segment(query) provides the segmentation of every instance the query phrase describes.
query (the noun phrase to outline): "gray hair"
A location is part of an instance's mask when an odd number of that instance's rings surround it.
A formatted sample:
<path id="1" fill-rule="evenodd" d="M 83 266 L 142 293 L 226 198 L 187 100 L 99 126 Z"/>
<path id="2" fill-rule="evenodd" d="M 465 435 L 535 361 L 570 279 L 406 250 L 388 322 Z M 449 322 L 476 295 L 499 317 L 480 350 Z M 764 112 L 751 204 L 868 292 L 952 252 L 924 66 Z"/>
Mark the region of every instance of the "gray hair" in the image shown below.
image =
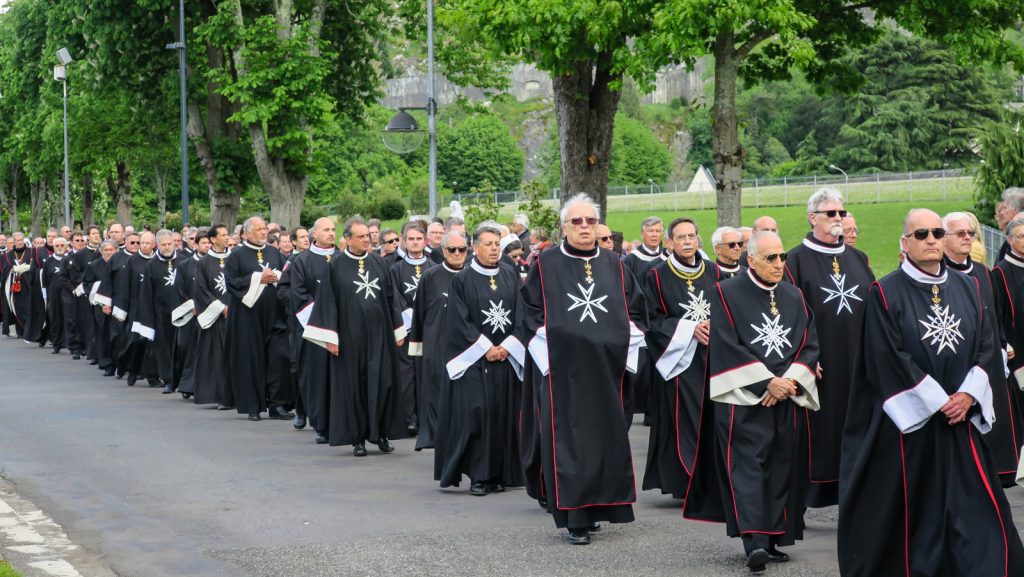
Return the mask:
<path id="1" fill-rule="evenodd" d="M 352 227 L 356 225 L 360 225 L 368 226 L 363 218 L 358 216 L 353 216 L 346 222 L 343 228 L 343 237 L 347 239 L 352 237 Z"/>
<path id="2" fill-rule="evenodd" d="M 740 234 L 742 241 L 742 235 L 739 230 L 733 227 L 727 226 L 717 228 L 712 234 L 711 237 L 711 241 L 712 245 L 718 245 L 722 243 L 722 238 L 725 234 L 729 233 L 733 233 Z"/>
<path id="3" fill-rule="evenodd" d="M 449 231 L 444 234 L 441 242 L 441 246 L 445 248 L 449 245 L 449 241 L 453 238 L 461 238 L 466 243 L 466 239 L 465 235 L 460 232 L 454 231 Z"/>
<path id="4" fill-rule="evenodd" d="M 418 231 L 421 235 L 426 236 L 426 232 L 422 226 L 417 222 L 408 222 L 403 226 L 402 231 L 402 238 L 407 240 L 409 231 Z"/>
<path id="5" fill-rule="evenodd" d="M 445 219 L 444 225 L 446 230 L 450 230 L 452 226 L 465 226 L 465 221 L 461 218 L 456 216 L 452 216 Z"/>
<path id="6" fill-rule="evenodd" d="M 958 211 L 949 213 L 942 218 L 942 224 L 944 229 L 948 232 L 950 231 L 950 224 L 955 221 L 960 220 L 967 220 L 970 225 L 972 223 L 969 213 Z"/>
<path id="7" fill-rule="evenodd" d="M 833 187 L 824 187 L 819 189 L 809 197 L 807 204 L 807 209 L 808 213 L 817 211 L 821 205 L 827 202 L 837 202 L 845 205 L 845 201 L 841 192 L 837 189 Z"/>
<path id="8" fill-rule="evenodd" d="M 584 204 L 589 206 L 593 211 L 595 217 L 600 217 L 600 207 L 590 196 L 585 193 L 581 192 L 569 198 L 563 205 L 560 212 L 560 220 L 562 223 L 566 223 L 570 209 L 579 204 Z"/>
<path id="9" fill-rule="evenodd" d="M 481 223 L 478 226 L 474 234 L 474 244 L 478 243 L 482 234 L 489 233 L 496 235 L 500 241 L 502 234 L 500 229 L 500 225 L 496 221 L 488 220 Z"/>
<path id="10" fill-rule="evenodd" d="M 663 225 L 662 219 L 656 216 L 651 216 L 644 219 L 641 223 L 640 227 L 642 232 L 648 228 L 658 225 Z"/>
<path id="11" fill-rule="evenodd" d="M 173 234 L 174 234 L 171 230 L 167 229 L 159 229 L 155 235 L 155 239 L 158 245 L 162 238 L 171 237 L 173 238 Z"/>
<path id="12" fill-rule="evenodd" d="M 57 229 L 52 227 L 47 230 L 47 235 L 49 235 L 51 233 L 55 234 L 59 234 Z"/>
<path id="13" fill-rule="evenodd" d="M 1007 225 L 1006 230 L 1006 234 L 1008 238 L 1015 235 L 1014 231 L 1018 228 L 1024 226 L 1024 217 L 1016 217 Z"/>
<path id="14" fill-rule="evenodd" d="M 1024 211 L 1024 188 L 1016 187 L 1011 187 L 1004 190 L 1002 194 L 1002 200 L 1004 204 L 1018 211 Z"/>
<path id="15" fill-rule="evenodd" d="M 242 232 L 248 234 L 252 232 L 254 225 L 256 221 L 261 221 L 265 222 L 263 218 L 257 215 L 255 215 L 245 220 L 242 226 Z"/>
<path id="16" fill-rule="evenodd" d="M 59 244 L 63 245 L 67 245 L 67 240 L 62 237 L 59 237 L 54 239 L 53 243 L 55 247 Z"/>
<path id="17" fill-rule="evenodd" d="M 112 247 L 116 250 L 118 247 L 116 243 L 114 241 L 110 240 L 106 240 L 102 242 L 101 242 L 99 246 L 101 252 L 103 248 L 108 245 Z"/>
<path id="18" fill-rule="evenodd" d="M 752 232 L 753 228 L 748 226 L 742 226 L 737 229 L 741 234 L 748 232 Z"/>
<path id="19" fill-rule="evenodd" d="M 533 228 L 530 232 L 531 236 L 535 236 L 539 241 L 543 242 L 549 240 L 549 233 L 543 226 L 538 226 Z"/>
<path id="20" fill-rule="evenodd" d="M 747 245 L 748 255 L 761 255 L 761 243 L 765 240 L 771 239 L 773 238 L 777 240 L 781 243 L 781 239 L 777 233 L 770 231 L 758 231 L 757 233 L 753 234 Z"/>
<path id="21" fill-rule="evenodd" d="M 521 225 L 525 228 L 529 229 L 529 218 L 526 214 L 522 213 L 518 213 L 513 217 L 513 222 L 516 224 Z"/>

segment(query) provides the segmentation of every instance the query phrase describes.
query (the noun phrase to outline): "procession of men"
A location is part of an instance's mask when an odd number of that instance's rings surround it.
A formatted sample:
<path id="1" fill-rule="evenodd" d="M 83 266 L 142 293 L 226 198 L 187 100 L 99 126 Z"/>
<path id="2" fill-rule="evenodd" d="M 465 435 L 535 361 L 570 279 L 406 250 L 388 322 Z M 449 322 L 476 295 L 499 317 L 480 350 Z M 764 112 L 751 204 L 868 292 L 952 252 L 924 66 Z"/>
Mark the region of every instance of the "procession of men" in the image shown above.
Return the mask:
<path id="1" fill-rule="evenodd" d="M 53 229 L 36 243 L 19 232 L 0 240 L 1 332 L 96 368 L 131 387 L 139 383 L 252 421 L 285 420 L 296 430 L 311 429 L 313 444 L 345 448 L 353 457 L 394 453 L 397 439 L 415 438 L 415 451 L 433 451 L 433 481 L 480 498 L 522 486 L 574 545 L 589 545 L 605 523 L 632 523 L 638 485 L 678 500 L 685 519 L 723 524 L 752 575 L 791 560 L 786 548 L 802 539 L 807 509 L 839 506 L 837 551 L 843 576 L 1007 576 L 1024 574 L 1024 551 L 1004 491 L 1019 482 L 1024 424 L 1024 277 L 1024 218 L 998 209 L 1007 241 L 993 270 L 971 259 L 978 224 L 971 214 L 912 209 L 899 232 L 901 266 L 880 280 L 856 245 L 857 227 L 838 190 L 823 187 L 807 199 L 806 238 L 787 252 L 773 218 L 761 215 L 748 230 L 724 226 L 704 235 L 690 217 L 643 219 L 640 246 L 620 256 L 592 198 L 581 193 L 562 203 L 558 231 L 544 231 L 533 244 L 527 215 L 517 215 L 509 227 L 488 219 L 469 231 L 460 217 L 382 229 L 380 221 L 316 219 L 311 228 L 288 231 L 255 215 L 234 230 L 224 226 L 136 231 L 119 223 L 77 231 Z M 651 428 L 641 480 L 629 438 L 635 412 Z M 1009 189 L 1002 206 L 1024 206 L 1024 190 Z"/>

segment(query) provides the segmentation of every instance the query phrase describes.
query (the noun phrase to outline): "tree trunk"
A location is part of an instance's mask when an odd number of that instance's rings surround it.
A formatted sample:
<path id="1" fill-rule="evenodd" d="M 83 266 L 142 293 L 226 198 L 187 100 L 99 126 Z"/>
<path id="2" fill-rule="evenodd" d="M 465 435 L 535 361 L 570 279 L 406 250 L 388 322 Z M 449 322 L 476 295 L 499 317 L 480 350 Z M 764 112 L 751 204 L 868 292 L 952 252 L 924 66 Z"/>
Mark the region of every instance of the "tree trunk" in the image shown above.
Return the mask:
<path id="1" fill-rule="evenodd" d="M 19 221 L 17 211 L 17 202 L 20 167 L 16 165 L 11 167 L 9 178 L 0 188 L 0 205 L 7 214 L 11 234 L 19 229 Z"/>
<path id="2" fill-rule="evenodd" d="M 713 149 L 714 175 L 716 183 L 718 226 L 727 226 L 738 227 L 741 223 L 742 199 L 742 169 L 745 153 L 739 141 L 736 105 L 737 79 L 741 57 L 735 46 L 732 32 L 722 32 L 715 41 L 715 88 L 713 112 Z"/>
<path id="3" fill-rule="evenodd" d="M 81 224 L 83 233 L 85 232 L 85 228 L 91 225 L 95 224 L 94 213 L 93 180 L 92 173 L 86 172 L 83 178 L 82 203 L 82 217 Z"/>
<path id="4" fill-rule="evenodd" d="M 160 162 L 156 162 L 153 168 L 155 189 L 158 204 L 157 211 L 157 230 L 164 228 L 166 217 L 166 198 L 167 170 Z"/>
<path id="5" fill-rule="evenodd" d="M 578 62 L 571 73 L 554 76 L 553 82 L 561 161 L 560 201 L 564 202 L 576 193 L 585 192 L 601 205 L 601 219 L 605 219 L 607 212 L 608 175 L 615 114 L 618 106 L 619 92 L 610 90 L 609 84 L 621 76 L 610 71 L 611 54 L 602 54 L 596 63 L 590 61 Z"/>
<path id="6" fill-rule="evenodd" d="M 30 184 L 31 220 L 31 236 L 34 238 L 39 236 L 41 215 L 49 188 L 46 182 L 39 182 Z"/>
<path id="7" fill-rule="evenodd" d="M 130 172 L 125 162 L 119 159 L 116 163 L 116 174 L 107 176 L 107 186 L 110 197 L 116 204 L 117 216 L 117 222 L 125 226 L 130 225 L 132 216 L 131 197 L 132 188 L 130 178 Z"/>

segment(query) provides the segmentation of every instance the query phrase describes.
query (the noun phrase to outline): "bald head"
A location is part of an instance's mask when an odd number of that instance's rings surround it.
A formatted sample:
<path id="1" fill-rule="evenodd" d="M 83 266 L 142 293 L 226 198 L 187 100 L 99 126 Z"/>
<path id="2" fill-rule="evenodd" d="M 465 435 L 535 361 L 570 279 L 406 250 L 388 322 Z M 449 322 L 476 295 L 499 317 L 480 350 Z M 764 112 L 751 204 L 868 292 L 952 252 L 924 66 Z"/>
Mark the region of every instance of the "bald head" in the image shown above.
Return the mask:
<path id="1" fill-rule="evenodd" d="M 761 216 L 754 221 L 753 227 L 753 233 L 755 233 L 763 231 L 778 232 L 778 226 L 776 220 L 769 216 Z"/>
<path id="2" fill-rule="evenodd" d="M 316 220 L 313 227 L 313 240 L 317 247 L 322 248 L 330 248 L 334 246 L 336 238 L 336 225 L 332 219 L 325 217 L 321 217 Z"/>
<path id="3" fill-rule="evenodd" d="M 929 209 L 923 208 L 919 208 L 910 210 L 904 220 L 903 227 L 904 236 L 920 228 L 931 228 L 942 227 L 942 219 L 937 213 Z"/>

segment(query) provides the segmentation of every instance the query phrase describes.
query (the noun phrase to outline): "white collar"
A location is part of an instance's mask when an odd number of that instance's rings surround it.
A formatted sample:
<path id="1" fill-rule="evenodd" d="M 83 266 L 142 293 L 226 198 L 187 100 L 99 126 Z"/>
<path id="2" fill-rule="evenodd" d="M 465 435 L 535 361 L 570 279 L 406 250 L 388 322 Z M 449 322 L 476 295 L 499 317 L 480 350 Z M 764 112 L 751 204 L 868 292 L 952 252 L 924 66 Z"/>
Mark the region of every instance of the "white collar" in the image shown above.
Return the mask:
<path id="1" fill-rule="evenodd" d="M 772 284 L 767 284 L 761 281 L 757 278 L 754 275 L 753 269 L 749 268 L 747 270 L 747 274 L 750 279 L 755 285 L 763 290 L 768 291 L 774 290 L 778 285 L 778 283 Z"/>
<path id="2" fill-rule="evenodd" d="M 199 254 L 198 251 L 196 251 L 192 253 L 192 257 L 194 260 L 198 262 L 201 258 L 200 252 Z"/>
<path id="3" fill-rule="evenodd" d="M 719 260 L 715 260 L 717 265 L 722 271 L 730 273 L 734 273 L 739 272 L 740 266 L 739 261 L 738 261 L 732 265 L 726 265 Z"/>
<path id="4" fill-rule="evenodd" d="M 222 253 L 218 253 L 211 248 L 206 255 L 214 258 L 221 259 L 225 258 L 229 255 L 229 251 L 226 250 Z"/>
<path id="5" fill-rule="evenodd" d="M 257 245 L 253 244 L 248 241 L 243 241 L 242 244 L 254 250 L 260 251 L 266 248 L 266 244 L 262 245 Z"/>
<path id="6" fill-rule="evenodd" d="M 166 262 L 176 260 L 176 259 L 178 255 L 176 250 L 174 253 L 170 258 L 165 258 L 160 254 L 158 250 L 154 253 L 161 262 Z"/>
<path id="7" fill-rule="evenodd" d="M 1017 255 L 1010 249 L 1006 254 L 1004 258 L 1011 264 L 1018 267 L 1024 268 L 1024 258 Z"/>
<path id="8" fill-rule="evenodd" d="M 323 248 L 319 247 L 314 244 L 311 244 L 308 250 L 315 254 L 323 256 L 328 256 L 333 255 L 336 250 L 334 247 L 328 248 Z"/>
<path id="9" fill-rule="evenodd" d="M 597 252 L 593 255 L 589 256 L 584 256 L 574 255 L 568 252 L 565 248 L 565 243 L 560 243 L 559 247 L 563 254 L 569 257 L 583 260 L 588 261 L 596 257 L 601 254 L 602 249 L 600 247 L 596 247 Z"/>
<path id="10" fill-rule="evenodd" d="M 825 245 L 815 239 L 808 238 L 804 238 L 802 242 L 804 246 L 819 253 L 831 255 L 839 255 L 844 253 L 846 247 L 845 243 L 840 243 L 838 247 L 833 247 Z"/>
<path id="11" fill-rule="evenodd" d="M 492 277 L 498 274 L 500 270 L 500 265 L 493 268 L 486 268 L 476 261 L 475 257 L 470 264 L 471 268 L 475 271 L 483 275 Z"/>
<path id="12" fill-rule="evenodd" d="M 362 260 L 366 259 L 369 254 L 369 250 L 361 256 L 357 256 L 353 254 L 346 248 L 343 252 L 349 257 L 356 260 Z"/>
<path id="13" fill-rule="evenodd" d="M 51 258 L 54 258 L 58 260 L 58 261 L 63 259 L 62 258 L 66 255 L 59 255 L 55 252 L 51 255 Z"/>
<path id="14" fill-rule="evenodd" d="M 963 266 L 967 267 L 962 270 L 954 267 L 954 269 L 964 274 L 970 274 L 973 269 L 973 262 L 968 255 L 964 263 L 960 263 L 951 258 L 947 255 L 945 258 L 956 265 L 963 267 Z M 1024 263 L 1021 264 L 1024 265 Z"/>
<path id="15" fill-rule="evenodd" d="M 947 271 L 945 267 L 940 264 L 940 275 L 933 275 L 923 270 L 917 265 L 907 256 L 904 260 L 900 267 L 903 272 L 908 275 L 911 279 L 924 284 L 929 284 L 936 285 L 945 283 L 947 280 Z"/>
<path id="16" fill-rule="evenodd" d="M 414 266 L 418 265 L 422 265 L 426 262 L 427 258 L 425 256 L 418 258 L 414 258 L 409 256 L 406 252 L 403 256 L 403 259 L 409 264 Z"/>
<path id="17" fill-rule="evenodd" d="M 699 271 L 703 262 L 699 255 L 694 254 L 695 265 L 691 266 L 683 263 L 677 259 L 675 253 L 670 253 L 668 258 L 676 269 L 690 273 Z"/>
<path id="18" fill-rule="evenodd" d="M 649 262 L 659 258 L 663 260 L 665 259 L 664 252 L 660 251 L 652 253 L 647 249 L 646 245 L 641 244 L 641 245 L 633 250 L 631 254 L 641 259 L 641 260 Z"/>
<path id="19" fill-rule="evenodd" d="M 122 253 L 123 251 L 126 255 L 131 256 L 132 253 L 129 252 L 126 247 L 124 248 L 122 248 Z"/>
<path id="20" fill-rule="evenodd" d="M 148 256 L 141 252 L 141 250 L 136 253 L 136 254 L 142 258 L 145 259 L 151 259 L 159 252 L 155 250 L 150 254 Z"/>
<path id="21" fill-rule="evenodd" d="M 88 243 L 86 248 L 90 250 L 97 251 L 99 245 L 88 245 Z"/>
<path id="22" fill-rule="evenodd" d="M 464 269 L 464 265 L 462 269 L 454 269 L 449 266 L 445 260 L 443 263 L 442 261 L 442 266 L 448 271 L 452 273 L 457 274 L 459 271 Z"/>

